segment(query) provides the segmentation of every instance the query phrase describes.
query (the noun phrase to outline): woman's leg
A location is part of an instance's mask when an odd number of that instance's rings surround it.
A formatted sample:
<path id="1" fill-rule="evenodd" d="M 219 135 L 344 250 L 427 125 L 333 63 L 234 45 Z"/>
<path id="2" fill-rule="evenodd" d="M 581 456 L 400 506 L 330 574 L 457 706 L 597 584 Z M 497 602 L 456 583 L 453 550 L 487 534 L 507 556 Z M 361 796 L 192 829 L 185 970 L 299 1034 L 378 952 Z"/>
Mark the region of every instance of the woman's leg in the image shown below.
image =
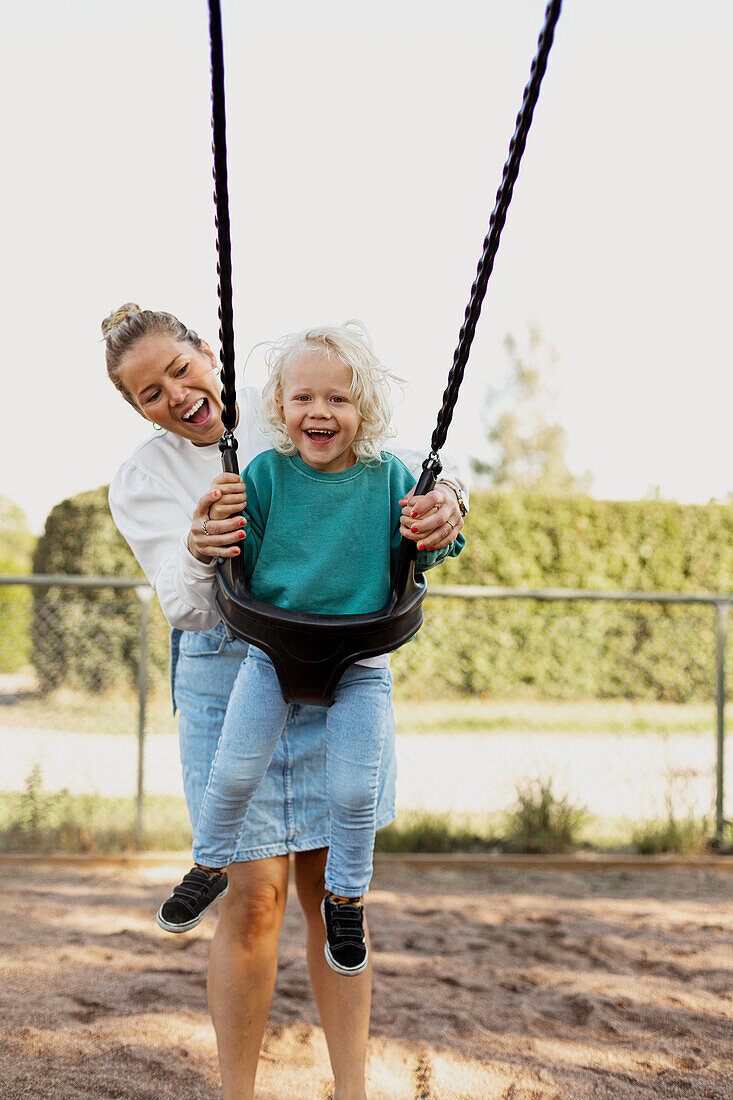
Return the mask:
<path id="1" fill-rule="evenodd" d="M 219 920 L 211 945 L 208 975 L 208 996 L 210 1012 L 216 1033 L 224 1100 L 252 1100 L 259 1053 L 276 977 L 278 939 L 286 901 L 289 867 L 287 855 L 233 864 L 229 870 L 229 893 L 219 901 Z"/>
<path id="2" fill-rule="evenodd" d="M 371 960 L 363 972 L 355 976 L 340 976 L 329 967 L 324 954 L 325 932 L 320 906 L 325 893 L 325 869 L 328 848 L 295 853 L 295 879 L 298 896 L 307 921 L 307 957 L 310 979 L 326 1038 L 335 1081 L 334 1100 L 366 1100 L 364 1076 L 370 1018 L 372 983 Z"/>
<path id="3" fill-rule="evenodd" d="M 242 831 L 249 802 L 266 772 L 287 719 L 289 706 L 285 701 L 272 663 L 263 653 L 251 647 L 246 659 L 242 664 L 230 696 L 221 734 L 203 799 L 199 818 L 194 828 L 193 858 L 197 863 L 207 867 L 219 868 L 228 866 L 233 859 Z"/>

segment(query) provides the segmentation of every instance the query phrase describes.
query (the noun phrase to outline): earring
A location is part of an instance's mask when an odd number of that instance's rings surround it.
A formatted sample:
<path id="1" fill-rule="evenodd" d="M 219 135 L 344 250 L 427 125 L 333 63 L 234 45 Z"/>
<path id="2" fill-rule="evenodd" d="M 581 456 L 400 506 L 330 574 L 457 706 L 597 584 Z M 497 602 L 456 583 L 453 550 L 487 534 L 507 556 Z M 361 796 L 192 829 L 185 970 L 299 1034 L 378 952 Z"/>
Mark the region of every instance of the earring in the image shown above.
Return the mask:
<path id="1" fill-rule="evenodd" d="M 152 426 L 155 431 L 158 431 L 162 430 L 161 426 L 154 422 L 153 421 Z"/>

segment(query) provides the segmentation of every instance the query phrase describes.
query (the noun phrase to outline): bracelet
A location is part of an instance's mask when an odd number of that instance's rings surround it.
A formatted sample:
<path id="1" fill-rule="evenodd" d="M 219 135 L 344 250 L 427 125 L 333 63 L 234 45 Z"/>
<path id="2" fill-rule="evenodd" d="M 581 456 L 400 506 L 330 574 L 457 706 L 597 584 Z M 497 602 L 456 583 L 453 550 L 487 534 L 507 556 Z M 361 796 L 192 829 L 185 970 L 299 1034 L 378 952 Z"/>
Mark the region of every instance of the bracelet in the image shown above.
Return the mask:
<path id="1" fill-rule="evenodd" d="M 460 513 L 463 519 L 467 515 L 469 510 L 466 501 L 465 497 L 461 489 L 454 483 L 447 479 L 439 479 L 436 484 L 442 484 L 448 486 L 454 493 L 456 497 Z"/>

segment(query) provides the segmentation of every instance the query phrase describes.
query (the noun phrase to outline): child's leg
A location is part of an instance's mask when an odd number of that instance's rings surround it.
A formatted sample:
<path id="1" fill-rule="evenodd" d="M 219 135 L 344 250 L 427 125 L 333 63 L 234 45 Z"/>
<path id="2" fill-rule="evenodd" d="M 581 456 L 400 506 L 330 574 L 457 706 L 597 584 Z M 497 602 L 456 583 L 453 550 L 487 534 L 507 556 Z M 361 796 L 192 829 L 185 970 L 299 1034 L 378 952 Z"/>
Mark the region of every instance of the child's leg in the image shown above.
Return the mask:
<path id="1" fill-rule="evenodd" d="M 233 688 L 194 834 L 193 859 L 199 864 L 209 868 L 226 867 L 233 859 L 242 830 L 249 801 L 266 772 L 287 718 L 288 706 L 283 697 L 274 668 L 264 653 L 250 646 L 249 653 L 240 670 Z"/>
<path id="2" fill-rule="evenodd" d="M 388 668 L 373 668 L 362 665 L 351 665 L 340 681 L 327 716 L 326 776 L 331 822 L 330 843 L 325 876 L 326 887 L 331 893 L 350 898 L 360 897 L 367 891 L 371 878 L 376 819 L 379 768 L 392 692 L 391 676 Z"/>

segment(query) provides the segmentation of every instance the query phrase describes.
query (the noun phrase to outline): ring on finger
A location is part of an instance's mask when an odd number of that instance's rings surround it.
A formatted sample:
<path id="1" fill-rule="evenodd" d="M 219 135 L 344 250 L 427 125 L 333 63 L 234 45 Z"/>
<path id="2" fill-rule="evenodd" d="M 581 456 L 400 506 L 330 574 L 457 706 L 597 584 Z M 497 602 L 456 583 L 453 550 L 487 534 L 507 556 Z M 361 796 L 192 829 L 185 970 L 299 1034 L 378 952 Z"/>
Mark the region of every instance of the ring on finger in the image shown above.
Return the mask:
<path id="1" fill-rule="evenodd" d="M 207 526 L 207 522 L 209 517 L 208 516 L 203 519 L 201 526 L 201 529 L 205 535 L 208 535 Z"/>
<path id="2" fill-rule="evenodd" d="M 453 529 L 455 528 L 455 524 L 453 523 L 449 520 L 447 520 L 448 525 Z"/>

